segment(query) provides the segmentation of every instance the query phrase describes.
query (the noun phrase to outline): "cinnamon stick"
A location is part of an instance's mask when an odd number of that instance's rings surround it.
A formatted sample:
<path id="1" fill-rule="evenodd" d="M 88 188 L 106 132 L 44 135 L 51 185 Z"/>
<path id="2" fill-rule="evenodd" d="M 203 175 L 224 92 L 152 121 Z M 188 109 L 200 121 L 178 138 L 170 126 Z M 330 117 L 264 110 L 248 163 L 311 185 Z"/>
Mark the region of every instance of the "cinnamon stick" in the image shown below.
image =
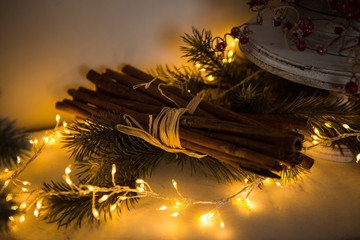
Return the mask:
<path id="1" fill-rule="evenodd" d="M 140 91 L 159 100 L 163 102 L 167 105 L 171 107 L 177 107 L 176 103 L 183 108 L 187 106 L 189 102 L 188 100 L 185 100 L 177 95 L 170 92 L 166 90 L 162 90 L 165 95 L 162 95 L 157 86 L 151 84 L 148 88 L 142 87 L 137 88 L 136 91 Z M 131 88 L 137 85 L 142 84 L 145 82 L 138 79 L 128 75 L 125 75 L 107 68 L 106 72 L 101 75 L 113 79 L 117 82 L 121 84 L 125 85 Z M 206 117 L 215 118 L 214 116 L 198 107 L 193 114 Z M 173 101 L 169 100 L 172 99 Z"/>
<path id="2" fill-rule="evenodd" d="M 247 114 L 243 114 L 237 113 L 217 105 L 211 103 L 205 100 L 203 100 L 199 105 L 200 108 L 223 120 L 234 121 L 247 124 L 254 124 L 254 121 L 262 124 L 266 124 L 275 127 L 282 127 L 300 129 L 306 129 L 308 125 L 308 122 L 306 118 L 301 118 L 295 121 L 293 117 L 287 118 L 287 116 L 279 116 L 273 115 L 263 120 L 257 115 Z M 134 67 L 129 65 L 125 65 L 121 70 L 126 74 L 132 76 L 141 80 L 147 82 L 153 79 L 154 77 Z M 179 96 L 188 101 L 190 101 L 193 97 L 193 95 L 175 86 L 167 85 L 163 88 Z M 166 83 L 160 79 L 157 79 L 154 83 L 155 86 L 161 83 Z"/>
<path id="3" fill-rule="evenodd" d="M 88 112 L 78 107 L 74 104 L 71 103 L 71 101 L 65 99 L 64 101 L 60 102 L 56 102 L 55 106 L 56 108 L 57 109 L 70 113 L 81 118 L 90 118 L 91 116 L 92 115 Z"/>
<path id="4" fill-rule="evenodd" d="M 90 70 L 87 75 L 87 79 L 88 79 L 92 82 L 99 88 L 107 92 L 119 97 L 140 102 L 144 102 L 164 107 L 165 105 L 160 101 L 148 96 L 148 95 L 141 93 L 121 84 L 115 82 L 110 79 L 104 77 L 92 70 Z"/>

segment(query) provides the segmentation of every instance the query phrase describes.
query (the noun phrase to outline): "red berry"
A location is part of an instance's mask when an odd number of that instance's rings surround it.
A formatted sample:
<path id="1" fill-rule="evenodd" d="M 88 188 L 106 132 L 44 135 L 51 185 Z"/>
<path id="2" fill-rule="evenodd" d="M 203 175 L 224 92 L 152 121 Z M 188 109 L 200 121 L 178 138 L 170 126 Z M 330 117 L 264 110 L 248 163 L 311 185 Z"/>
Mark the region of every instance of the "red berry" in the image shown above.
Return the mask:
<path id="1" fill-rule="evenodd" d="M 321 55 L 326 55 L 327 53 L 327 46 L 323 45 L 319 45 L 317 48 L 317 53 Z"/>
<path id="2" fill-rule="evenodd" d="M 310 18 L 302 18 L 298 20 L 297 25 L 301 30 L 302 30 L 303 34 L 304 37 L 308 36 L 313 32 L 314 26 L 314 25 Z"/>
<path id="3" fill-rule="evenodd" d="M 289 30 L 292 29 L 292 24 L 289 22 L 285 22 L 283 25 L 283 29 L 285 30 Z"/>
<path id="4" fill-rule="evenodd" d="M 219 51 L 223 52 L 226 48 L 226 43 L 225 42 L 221 42 L 217 44 L 216 49 Z"/>
<path id="5" fill-rule="evenodd" d="M 351 81 L 349 82 L 345 85 L 345 89 L 346 93 L 353 94 L 357 93 L 358 91 L 358 86 L 355 82 Z"/>
<path id="6" fill-rule="evenodd" d="M 231 36 L 235 38 L 239 38 L 239 37 L 241 33 L 241 31 L 239 27 L 233 27 L 231 30 Z"/>
<path id="7" fill-rule="evenodd" d="M 277 27 L 281 25 L 282 24 L 281 20 L 277 19 L 274 19 L 273 22 L 274 26 Z"/>
<path id="8" fill-rule="evenodd" d="M 305 41 L 298 41 L 296 44 L 296 46 L 299 51 L 304 51 L 306 49 L 306 45 Z"/>
<path id="9" fill-rule="evenodd" d="M 249 38 L 243 35 L 241 36 L 240 36 L 239 40 L 241 44 L 247 44 L 249 42 Z"/>
<path id="10" fill-rule="evenodd" d="M 341 27 L 335 27 L 334 29 L 334 33 L 338 35 L 341 35 L 343 31 L 343 28 Z"/>

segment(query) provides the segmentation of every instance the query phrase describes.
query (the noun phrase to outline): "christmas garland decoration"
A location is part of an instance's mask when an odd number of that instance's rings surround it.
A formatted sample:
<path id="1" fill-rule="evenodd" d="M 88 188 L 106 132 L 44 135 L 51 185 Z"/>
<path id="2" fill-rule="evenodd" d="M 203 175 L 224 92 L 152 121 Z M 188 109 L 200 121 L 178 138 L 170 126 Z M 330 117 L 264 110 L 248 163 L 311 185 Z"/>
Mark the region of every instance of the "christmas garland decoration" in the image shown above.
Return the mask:
<path id="1" fill-rule="evenodd" d="M 84 219 L 90 222 L 99 222 L 101 215 L 105 221 L 115 209 L 119 215 L 123 207 L 130 209 L 143 197 L 153 197 L 165 200 L 171 204 L 182 205 L 184 211 L 190 204 L 214 204 L 215 208 L 202 216 L 202 222 L 218 215 L 220 227 L 225 226 L 219 216 L 219 208 L 245 193 L 244 201 L 250 206 L 249 194 L 257 187 L 262 187 L 264 182 L 269 181 L 266 174 L 271 178 L 279 177 L 268 172 L 258 171 L 254 168 L 241 168 L 209 156 L 199 159 L 187 156 L 183 153 L 170 153 L 154 146 L 139 138 L 118 131 L 117 124 L 129 124 L 128 118 L 124 120 L 123 115 L 111 110 L 100 112 L 95 103 L 89 104 L 83 99 L 79 101 L 80 96 L 92 93 L 83 88 L 78 90 L 68 90 L 74 100 L 65 100 L 57 104 L 57 107 L 70 111 L 83 119 L 75 121 L 64 129 L 63 136 L 64 147 L 69 149 L 75 162 L 75 166 L 80 171 L 75 182 L 70 177 L 71 167 L 65 168 L 64 183 L 45 183 L 41 190 L 34 192 L 27 203 L 20 203 L 20 210 L 29 209 L 35 205 L 34 214 L 49 222 L 53 222 L 66 227 L 74 223 L 81 225 Z M 192 34 L 186 34 L 183 38 L 186 45 L 182 49 L 192 66 L 182 67 L 159 67 L 151 72 L 155 75 L 148 80 L 163 79 L 168 84 L 180 87 L 186 92 L 203 98 L 213 104 L 240 114 L 254 114 L 259 113 L 279 119 L 309 119 L 309 126 L 301 131 L 307 140 L 316 145 L 329 142 L 330 147 L 348 147 L 359 159 L 360 102 L 357 95 L 350 95 L 346 98 L 332 96 L 328 91 L 314 89 L 296 84 L 259 70 L 256 66 L 237 55 L 235 50 L 229 50 L 230 41 L 214 44 L 219 38 L 213 38 L 210 32 L 193 29 Z M 223 182 L 241 181 L 248 182 L 239 192 L 218 201 L 194 201 L 181 195 L 177 187 L 177 183 L 173 180 L 173 185 L 180 198 L 171 199 L 153 192 L 147 182 L 143 180 L 150 176 L 152 171 L 161 160 L 180 165 L 189 162 L 194 173 L 199 170 Z M 291 163 L 280 168 L 280 176 L 285 182 L 297 180 L 307 169 L 300 165 Z M 15 183 L 23 168 L 18 167 L 3 187 L 3 191 L 11 183 Z M 111 106 L 111 96 L 104 94 L 103 90 L 98 90 L 107 105 Z M 246 44 L 246 28 L 234 28 L 245 35 L 239 43 Z M 42 149 L 42 144 L 40 148 L 34 147 L 34 155 L 23 167 L 30 163 Z M 49 136 L 44 137 L 43 143 L 48 142 L 55 132 L 51 132 Z M 5 199 L 10 207 L 11 195 L 7 194 Z M 97 73 L 91 72 L 93 81 L 97 82 Z M 170 102 L 175 97 L 163 92 Z M 176 217 L 181 212 L 173 212 L 172 216 Z M 165 205 L 159 208 L 163 210 L 169 208 Z M 24 220 L 21 216 L 16 222 L 20 222 Z M 103 75 L 115 74 L 109 71 Z M 236 35 L 233 29 L 231 35 Z"/>

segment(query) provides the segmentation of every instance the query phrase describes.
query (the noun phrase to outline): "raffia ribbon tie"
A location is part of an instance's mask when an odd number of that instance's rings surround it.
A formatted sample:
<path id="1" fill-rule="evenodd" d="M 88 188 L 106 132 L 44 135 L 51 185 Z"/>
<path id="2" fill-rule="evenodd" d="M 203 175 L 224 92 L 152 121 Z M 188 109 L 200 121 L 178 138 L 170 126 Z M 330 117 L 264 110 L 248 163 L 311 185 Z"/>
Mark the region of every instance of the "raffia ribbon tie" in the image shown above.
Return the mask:
<path id="1" fill-rule="evenodd" d="M 181 147 L 180 139 L 179 134 L 179 126 L 180 118 L 186 113 L 193 114 L 198 106 L 202 99 L 199 97 L 195 96 L 189 103 L 186 108 L 174 108 L 164 107 L 154 120 L 152 119 L 152 115 L 149 116 L 149 132 L 146 132 L 141 126 L 135 119 L 128 115 L 123 115 L 128 125 L 118 124 L 116 127 L 117 130 L 123 133 L 131 136 L 138 137 L 151 144 L 164 150 L 168 152 L 175 153 L 183 153 L 189 156 L 197 158 L 201 158 L 205 156 L 194 152 L 189 151 Z M 133 122 L 137 127 L 132 126 L 131 122 Z"/>

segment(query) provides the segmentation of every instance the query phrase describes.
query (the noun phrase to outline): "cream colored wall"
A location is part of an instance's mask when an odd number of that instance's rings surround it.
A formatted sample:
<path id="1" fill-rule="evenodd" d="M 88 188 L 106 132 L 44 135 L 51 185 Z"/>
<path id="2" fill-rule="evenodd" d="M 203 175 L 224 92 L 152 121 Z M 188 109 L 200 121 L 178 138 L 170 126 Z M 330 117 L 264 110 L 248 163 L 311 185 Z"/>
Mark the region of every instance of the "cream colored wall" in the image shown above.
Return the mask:
<path id="1" fill-rule="evenodd" d="M 221 35 L 230 30 L 232 26 L 240 24 L 249 19 L 251 15 L 245 1 L 231 0 L 223 1 L 207 0 L 139 0 L 135 1 L 127 0 L 71 0 L 33 0 L 29 1 L 11 0 L 1 0 L 0 5 L 0 116 L 16 120 L 19 126 L 29 129 L 45 128 L 53 125 L 57 111 L 54 106 L 56 101 L 67 97 L 66 90 L 71 87 L 81 86 L 90 86 L 85 77 L 85 73 L 91 68 L 101 70 L 106 67 L 116 68 L 123 63 L 130 63 L 143 68 L 148 69 L 160 64 L 180 64 L 184 62 L 179 49 L 182 43 L 180 37 L 185 32 L 190 33 L 192 26 L 209 29 L 215 34 Z M 73 119 L 71 115 L 60 113 L 67 120 Z"/>

